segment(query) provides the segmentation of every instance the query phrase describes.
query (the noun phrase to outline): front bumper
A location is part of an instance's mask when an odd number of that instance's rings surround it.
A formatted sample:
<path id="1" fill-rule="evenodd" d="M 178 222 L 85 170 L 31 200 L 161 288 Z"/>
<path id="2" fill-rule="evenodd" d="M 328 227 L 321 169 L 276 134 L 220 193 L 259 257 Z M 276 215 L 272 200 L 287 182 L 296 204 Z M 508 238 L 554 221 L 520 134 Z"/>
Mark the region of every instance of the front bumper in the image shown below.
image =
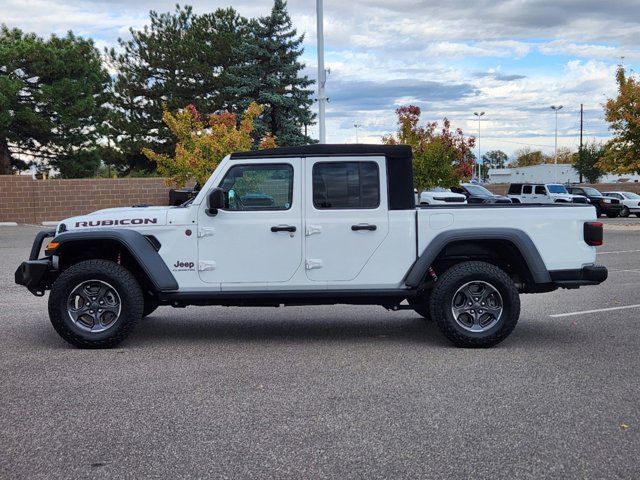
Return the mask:
<path id="1" fill-rule="evenodd" d="M 597 285 L 605 281 L 608 277 L 608 271 L 605 266 L 597 265 L 593 265 L 589 266 L 586 266 L 581 269 L 571 270 L 565 270 L 551 271 L 550 273 L 552 281 L 557 287 L 564 288 L 579 288 L 580 286 Z"/>
<path id="2" fill-rule="evenodd" d="M 33 243 L 28 261 L 22 262 L 14 274 L 15 283 L 26 287 L 32 293 L 37 296 L 43 296 L 46 289 L 50 287 L 49 273 L 52 269 L 52 262 L 51 258 L 46 258 L 38 259 L 42 245 L 45 239 L 55 236 L 55 230 L 49 231 L 42 231 L 37 234 Z"/>

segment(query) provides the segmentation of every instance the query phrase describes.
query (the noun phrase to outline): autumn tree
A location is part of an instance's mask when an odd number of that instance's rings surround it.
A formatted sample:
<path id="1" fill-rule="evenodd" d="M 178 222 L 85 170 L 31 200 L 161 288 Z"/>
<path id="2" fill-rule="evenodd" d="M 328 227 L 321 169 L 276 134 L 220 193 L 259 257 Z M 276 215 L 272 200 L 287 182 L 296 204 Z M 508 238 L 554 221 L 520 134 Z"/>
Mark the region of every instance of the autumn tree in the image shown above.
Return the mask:
<path id="1" fill-rule="evenodd" d="M 143 148 L 143 154 L 151 161 L 156 163 L 159 173 L 168 178 L 168 183 L 180 186 L 193 179 L 201 185 L 205 183 L 218 164 L 226 155 L 236 151 L 243 151 L 252 149 L 255 121 L 263 111 L 264 107 L 254 102 L 248 106 L 239 122 L 235 114 L 227 112 L 210 114 L 207 118 L 203 118 L 194 105 L 190 105 L 174 114 L 168 111 L 164 112 L 163 119 L 175 140 L 175 151 L 173 156 L 163 153 L 158 153 L 148 148 Z M 268 133 L 260 143 L 260 148 L 268 148 L 275 147 L 275 138 Z"/>
<path id="2" fill-rule="evenodd" d="M 405 106 L 397 109 L 396 113 L 398 117 L 398 130 L 394 135 L 390 135 L 383 138 L 383 144 L 406 144 L 412 147 L 413 159 L 414 182 L 417 189 L 422 190 L 437 186 L 449 186 L 456 185 L 463 179 L 471 178 L 473 166 L 473 155 L 472 150 L 475 143 L 475 137 L 466 138 L 461 129 L 451 130 L 450 121 L 444 118 L 440 130 L 437 122 L 428 122 L 423 126 L 419 125 L 421 110 L 416 106 Z"/>
<path id="3" fill-rule="evenodd" d="M 96 145 L 106 112 L 103 106 L 106 101 L 105 90 L 109 81 L 109 76 L 103 67 L 101 58 L 92 41 L 76 36 L 70 32 L 63 37 L 54 36 L 44 39 L 33 34 L 0 26 L 0 174 L 9 174 L 13 168 L 20 166 L 19 156 L 36 160 L 42 165 L 50 165 L 58 169 L 63 177 L 80 177 L 93 175 L 101 164 Z"/>
<path id="4" fill-rule="evenodd" d="M 640 173 L 640 82 L 632 76 L 627 76 L 624 68 L 620 67 L 615 75 L 618 86 L 618 96 L 608 100 L 605 106 L 605 118 L 609 123 L 609 128 L 613 131 L 614 137 L 607 143 L 605 153 L 598 163 L 598 168 L 604 171 L 620 174 Z"/>
<path id="5" fill-rule="evenodd" d="M 523 147 L 515 152 L 515 159 L 509 166 L 514 168 L 519 167 L 524 167 L 538 165 L 542 164 L 547 162 L 549 158 L 545 155 L 539 150 L 534 150 L 529 147 Z"/>

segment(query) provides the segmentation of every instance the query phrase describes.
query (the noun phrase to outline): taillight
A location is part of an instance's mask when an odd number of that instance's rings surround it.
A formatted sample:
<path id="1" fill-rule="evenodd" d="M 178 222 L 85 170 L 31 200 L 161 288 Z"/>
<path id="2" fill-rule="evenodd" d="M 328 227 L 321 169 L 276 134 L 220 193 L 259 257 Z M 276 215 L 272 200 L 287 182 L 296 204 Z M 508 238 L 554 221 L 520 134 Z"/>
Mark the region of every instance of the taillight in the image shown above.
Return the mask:
<path id="1" fill-rule="evenodd" d="M 603 245 L 603 222 L 586 222 L 584 225 L 584 239 L 587 244 L 591 246 L 599 246 Z"/>

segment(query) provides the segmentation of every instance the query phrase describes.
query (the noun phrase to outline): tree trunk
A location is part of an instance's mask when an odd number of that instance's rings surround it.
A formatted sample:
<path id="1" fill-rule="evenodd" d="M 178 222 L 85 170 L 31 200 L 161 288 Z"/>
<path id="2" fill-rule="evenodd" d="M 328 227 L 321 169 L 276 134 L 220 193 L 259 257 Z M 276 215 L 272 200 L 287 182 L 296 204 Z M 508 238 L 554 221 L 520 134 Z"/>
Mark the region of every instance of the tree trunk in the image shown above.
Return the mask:
<path id="1" fill-rule="evenodd" d="M 2 138 L 0 140 L 0 175 L 8 175 L 12 174 L 11 161 L 11 156 L 6 139 Z"/>

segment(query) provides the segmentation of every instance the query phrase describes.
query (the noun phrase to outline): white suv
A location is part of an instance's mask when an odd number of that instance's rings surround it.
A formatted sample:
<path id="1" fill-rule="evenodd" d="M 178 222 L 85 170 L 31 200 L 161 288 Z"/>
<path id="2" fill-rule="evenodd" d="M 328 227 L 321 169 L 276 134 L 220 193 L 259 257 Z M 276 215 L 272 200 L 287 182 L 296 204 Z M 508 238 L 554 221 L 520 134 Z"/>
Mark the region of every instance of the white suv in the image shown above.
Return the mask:
<path id="1" fill-rule="evenodd" d="M 635 214 L 636 216 L 640 218 L 640 195 L 632 192 L 622 191 L 611 191 L 607 192 L 603 192 L 603 196 L 618 199 L 623 206 L 623 207 L 620 213 L 620 217 L 627 217 L 631 214 Z"/>
<path id="2" fill-rule="evenodd" d="M 585 197 L 577 195 L 571 195 L 562 184 L 525 184 L 516 183 L 511 184 L 507 196 L 515 203 L 531 203 L 536 204 L 559 203 L 589 203 Z"/>
<path id="3" fill-rule="evenodd" d="M 449 189 L 438 187 L 436 187 L 422 192 L 420 195 L 417 203 L 421 206 L 438 205 L 463 205 L 468 203 L 465 195 L 453 192 Z"/>

